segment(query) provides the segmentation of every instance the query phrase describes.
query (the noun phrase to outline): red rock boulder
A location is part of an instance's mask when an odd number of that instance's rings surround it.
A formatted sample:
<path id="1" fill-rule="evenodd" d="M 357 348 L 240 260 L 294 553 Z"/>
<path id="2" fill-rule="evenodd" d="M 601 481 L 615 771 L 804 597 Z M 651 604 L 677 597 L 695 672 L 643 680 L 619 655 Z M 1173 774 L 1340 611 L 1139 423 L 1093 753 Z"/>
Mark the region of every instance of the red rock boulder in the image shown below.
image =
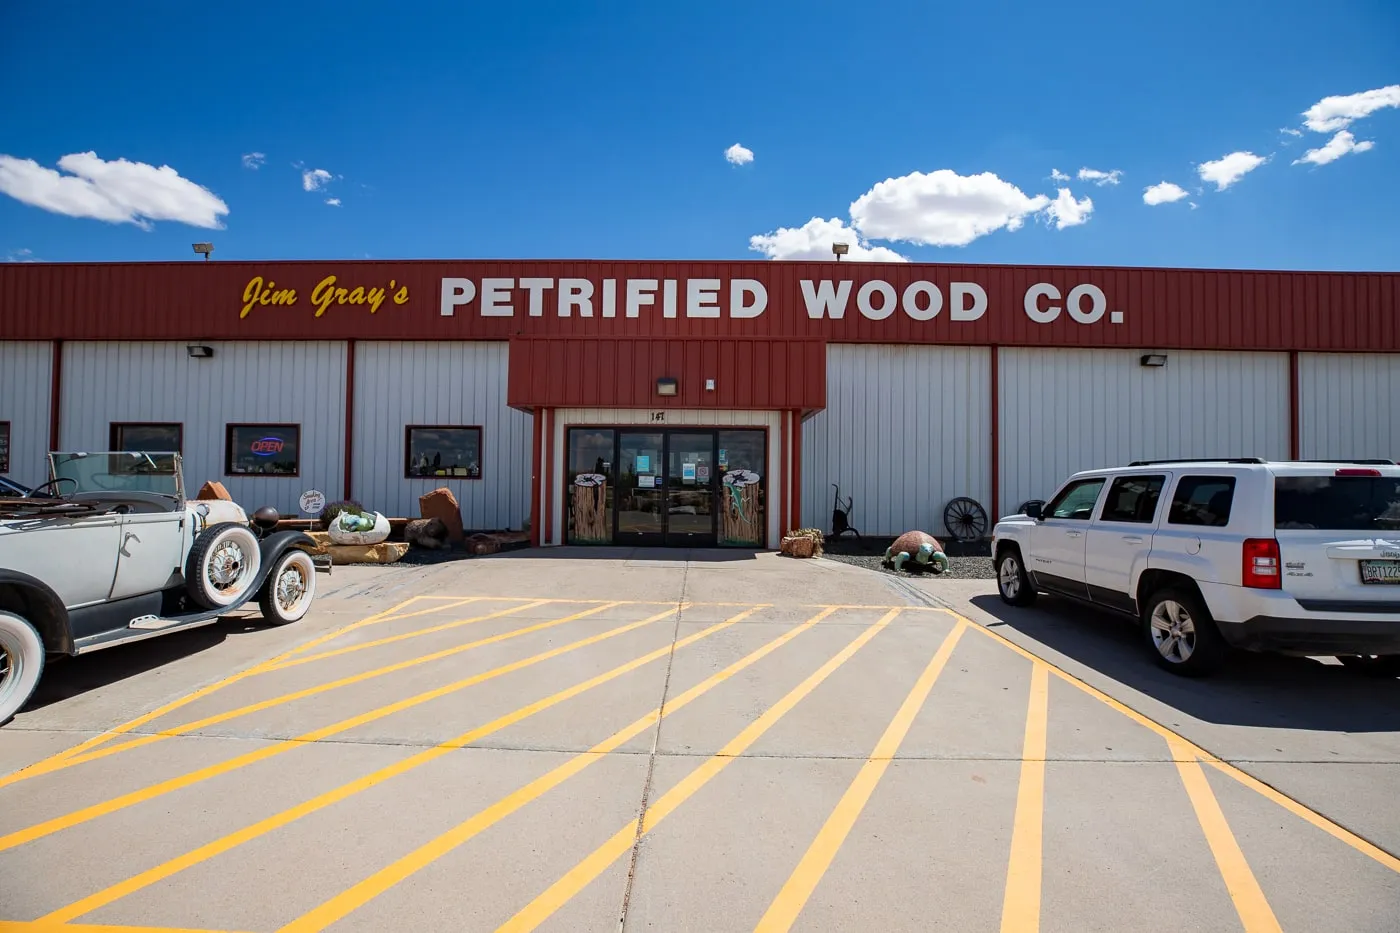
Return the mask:
<path id="1" fill-rule="evenodd" d="M 437 518 L 447 527 L 449 540 L 460 543 L 464 537 L 464 529 L 459 504 L 451 490 L 445 487 L 441 487 L 419 497 L 421 517 L 427 519 Z"/>

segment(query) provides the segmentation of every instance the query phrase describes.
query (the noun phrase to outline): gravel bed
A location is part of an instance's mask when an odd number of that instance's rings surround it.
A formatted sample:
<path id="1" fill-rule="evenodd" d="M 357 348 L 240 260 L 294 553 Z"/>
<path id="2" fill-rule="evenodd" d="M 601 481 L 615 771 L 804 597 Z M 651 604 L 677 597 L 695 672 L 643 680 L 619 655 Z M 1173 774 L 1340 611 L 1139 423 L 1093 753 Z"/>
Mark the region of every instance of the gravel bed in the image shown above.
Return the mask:
<path id="1" fill-rule="evenodd" d="M 995 573 L 987 542 L 964 543 L 958 542 L 944 542 L 949 561 L 947 570 L 942 574 L 936 575 L 930 572 L 912 571 L 895 571 L 882 566 L 883 556 L 893 539 L 864 538 L 860 542 L 848 537 L 824 544 L 824 558 L 878 572 L 904 577 L 917 577 L 937 579 L 995 579 Z"/>

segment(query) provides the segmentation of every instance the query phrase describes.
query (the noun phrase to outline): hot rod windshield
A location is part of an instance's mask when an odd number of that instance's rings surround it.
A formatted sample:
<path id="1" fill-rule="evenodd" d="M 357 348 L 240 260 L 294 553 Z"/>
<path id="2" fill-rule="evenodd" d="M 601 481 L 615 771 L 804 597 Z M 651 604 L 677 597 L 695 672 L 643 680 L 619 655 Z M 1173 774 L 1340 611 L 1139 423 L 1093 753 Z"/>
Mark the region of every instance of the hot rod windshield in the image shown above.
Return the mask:
<path id="1" fill-rule="evenodd" d="M 179 453 L 165 452 L 51 452 L 49 456 L 51 476 L 58 481 L 52 493 L 65 497 L 80 493 L 96 493 L 114 491 L 140 491 L 179 498 L 183 495 L 181 461 Z"/>

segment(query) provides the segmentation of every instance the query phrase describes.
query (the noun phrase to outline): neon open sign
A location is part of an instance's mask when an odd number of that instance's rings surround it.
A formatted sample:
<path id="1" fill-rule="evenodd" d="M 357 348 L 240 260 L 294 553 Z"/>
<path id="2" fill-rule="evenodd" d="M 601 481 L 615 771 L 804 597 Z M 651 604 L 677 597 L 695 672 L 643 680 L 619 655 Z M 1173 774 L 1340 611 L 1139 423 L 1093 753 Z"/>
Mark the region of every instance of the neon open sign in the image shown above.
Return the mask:
<path id="1" fill-rule="evenodd" d="M 259 456 L 271 456 L 281 452 L 284 446 L 284 440 L 274 437 L 264 437 L 255 441 L 250 444 L 250 449 L 253 454 Z"/>

